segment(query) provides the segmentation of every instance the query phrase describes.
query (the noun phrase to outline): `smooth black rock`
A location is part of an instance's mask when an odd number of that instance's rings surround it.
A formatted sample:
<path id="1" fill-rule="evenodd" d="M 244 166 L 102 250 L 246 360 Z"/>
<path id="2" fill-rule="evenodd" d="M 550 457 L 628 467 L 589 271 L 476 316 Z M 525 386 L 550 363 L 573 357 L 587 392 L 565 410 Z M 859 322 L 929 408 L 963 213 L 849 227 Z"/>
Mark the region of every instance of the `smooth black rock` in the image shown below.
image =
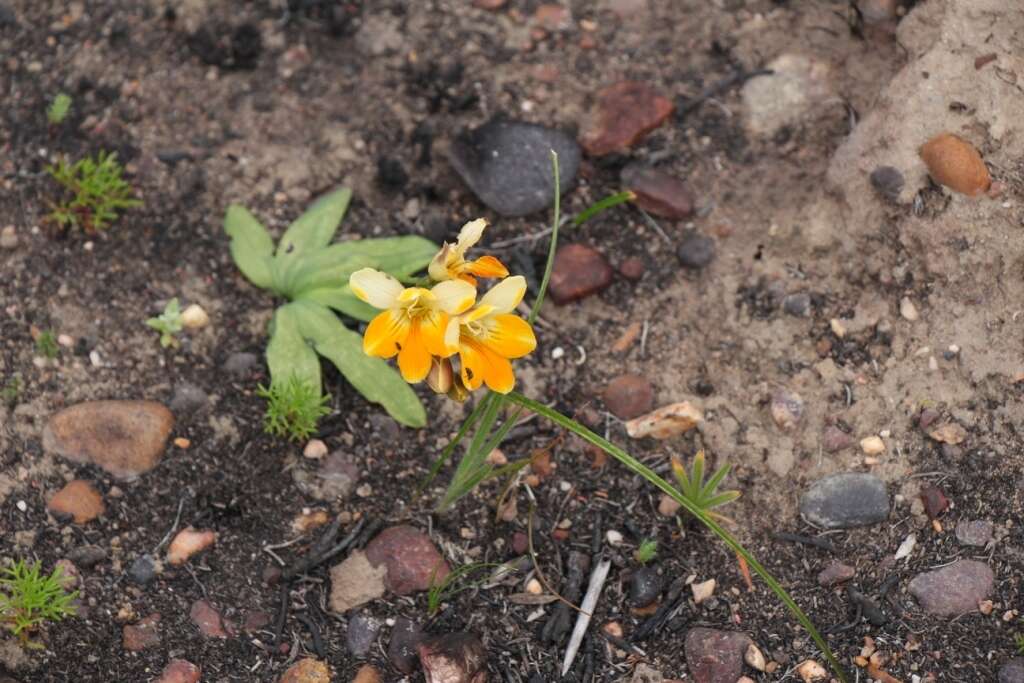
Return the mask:
<path id="1" fill-rule="evenodd" d="M 885 485 L 878 477 L 863 473 L 839 473 L 815 482 L 800 500 L 800 513 L 806 521 L 818 527 L 829 529 L 843 529 L 870 525 L 884 521 L 888 517 L 890 505 Z"/>
<path id="2" fill-rule="evenodd" d="M 629 585 L 629 597 L 631 605 L 635 607 L 644 607 L 654 602 L 661 594 L 664 584 L 664 578 L 656 566 L 647 566 L 639 569 L 631 574 Z"/>
<path id="3" fill-rule="evenodd" d="M 809 314 L 811 306 L 811 298 L 809 294 L 805 292 L 797 292 L 784 297 L 782 303 L 783 310 L 788 314 L 797 317 L 805 317 Z"/>
<path id="4" fill-rule="evenodd" d="M 890 166 L 880 166 L 872 171 L 870 175 L 870 181 L 875 190 L 885 198 L 891 201 L 895 201 L 898 197 L 904 186 L 904 178 L 901 172 L 895 168 Z"/>
<path id="5" fill-rule="evenodd" d="M 677 255 L 682 266 L 689 269 L 699 270 L 705 268 L 714 259 L 716 250 L 713 239 L 694 231 L 688 231 L 681 241 L 677 249 Z"/>
<path id="6" fill-rule="evenodd" d="M 478 128 L 465 132 L 452 142 L 448 156 L 452 166 L 481 202 L 502 216 L 523 216 L 550 207 L 554 199 L 554 182 L 550 152 L 554 150 L 558 155 L 560 186 L 562 194 L 571 187 L 580 164 L 581 150 L 574 138 L 562 131 L 534 124 L 509 120 L 495 119 Z"/>
<path id="7" fill-rule="evenodd" d="M 155 578 L 156 574 L 155 564 L 153 559 L 150 555 L 146 554 L 137 558 L 132 564 L 128 571 L 128 576 L 130 580 L 139 585 L 146 585 Z"/>

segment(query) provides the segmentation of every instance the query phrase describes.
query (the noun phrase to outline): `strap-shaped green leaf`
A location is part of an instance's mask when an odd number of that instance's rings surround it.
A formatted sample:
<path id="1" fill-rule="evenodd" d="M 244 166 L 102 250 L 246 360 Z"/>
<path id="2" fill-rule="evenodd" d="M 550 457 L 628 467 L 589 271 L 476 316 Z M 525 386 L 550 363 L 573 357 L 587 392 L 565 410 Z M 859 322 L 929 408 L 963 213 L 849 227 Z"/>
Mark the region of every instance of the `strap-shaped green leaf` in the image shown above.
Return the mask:
<path id="1" fill-rule="evenodd" d="M 348 207 L 351 197 L 351 190 L 347 188 L 340 188 L 317 199 L 286 231 L 279 242 L 276 255 L 278 258 L 313 252 L 324 247 L 330 243 Z"/>
<path id="2" fill-rule="evenodd" d="M 431 241 L 416 235 L 363 239 L 346 242 L 349 253 L 365 257 L 376 265 L 370 266 L 388 273 L 403 280 L 426 267 L 434 256 L 439 251 L 439 247 Z"/>
<path id="3" fill-rule="evenodd" d="M 313 341 L 316 351 L 332 362 L 349 382 L 369 401 L 380 404 L 399 423 L 412 427 L 423 427 L 426 423 L 426 413 L 416 394 L 394 369 L 381 359 L 368 356 L 363 352 L 361 336 L 345 327 L 337 317 L 327 307 L 311 301 L 298 301 L 288 305 L 296 312 L 300 330 L 303 336 Z"/>
<path id="4" fill-rule="evenodd" d="M 244 207 L 232 204 L 227 210 L 224 221 L 224 229 L 231 239 L 230 251 L 236 264 L 243 274 L 256 286 L 265 289 L 272 288 L 271 260 L 273 253 L 273 242 L 271 236 L 260 222 Z"/>
<path id="5" fill-rule="evenodd" d="M 340 287 L 325 287 L 303 291 L 295 300 L 300 301 L 312 301 L 329 307 L 343 314 L 359 320 L 367 322 L 373 319 L 380 311 L 367 304 L 356 297 L 347 284 Z"/>
<path id="6" fill-rule="evenodd" d="M 319 390 L 321 386 L 320 362 L 312 346 L 306 341 L 301 328 L 301 318 L 293 303 L 279 308 L 275 313 L 271 323 L 270 340 L 267 346 L 266 357 L 271 376 L 271 383 L 287 381 L 292 375 L 304 382 L 311 384 Z"/>
<path id="7" fill-rule="evenodd" d="M 370 258 L 352 251 L 346 243 L 336 243 L 312 253 L 303 255 L 296 259 L 287 261 L 295 264 L 295 275 L 289 275 L 292 298 L 301 298 L 303 291 L 327 287 L 339 287 L 347 285 L 349 278 L 355 271 L 365 267 L 375 267 L 375 262 Z"/>

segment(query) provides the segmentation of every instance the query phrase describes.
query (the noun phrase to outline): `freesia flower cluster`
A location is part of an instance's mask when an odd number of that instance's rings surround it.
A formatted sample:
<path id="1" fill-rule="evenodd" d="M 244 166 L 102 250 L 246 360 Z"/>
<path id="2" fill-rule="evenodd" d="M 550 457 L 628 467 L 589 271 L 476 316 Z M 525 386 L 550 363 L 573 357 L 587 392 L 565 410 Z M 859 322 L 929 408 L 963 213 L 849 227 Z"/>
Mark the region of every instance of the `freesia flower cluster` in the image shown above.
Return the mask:
<path id="1" fill-rule="evenodd" d="M 515 379 L 510 360 L 527 355 L 536 348 L 535 334 L 528 322 L 513 313 L 526 292 L 526 282 L 523 276 L 509 276 L 508 270 L 497 258 L 487 255 L 474 260 L 466 260 L 466 252 L 479 241 L 487 224 L 483 218 L 464 224 L 455 244 L 445 243 L 429 265 L 428 274 L 435 284 L 429 288 L 417 286 L 407 287 L 390 275 L 371 268 L 364 268 L 352 274 L 349 282 L 352 292 L 363 301 L 382 311 L 369 323 L 363 338 L 363 351 L 372 356 L 390 358 L 396 356 L 401 375 L 409 384 L 426 380 L 433 390 L 460 400 L 484 384 L 493 391 L 504 394 L 513 390 Z M 501 280 L 477 300 L 477 278 Z M 458 374 L 453 368 L 452 360 L 458 356 Z"/>

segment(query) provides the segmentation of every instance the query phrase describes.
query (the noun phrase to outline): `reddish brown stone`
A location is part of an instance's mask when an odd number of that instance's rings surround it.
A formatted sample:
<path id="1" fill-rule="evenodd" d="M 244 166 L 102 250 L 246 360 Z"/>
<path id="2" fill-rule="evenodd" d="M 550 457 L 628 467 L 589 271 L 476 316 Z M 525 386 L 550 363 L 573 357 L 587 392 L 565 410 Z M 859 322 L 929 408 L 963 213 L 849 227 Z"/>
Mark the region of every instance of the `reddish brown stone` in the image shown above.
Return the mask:
<path id="1" fill-rule="evenodd" d="M 832 453 L 840 451 L 851 446 L 854 442 L 854 438 L 834 425 L 830 425 L 825 428 L 822 438 L 822 446 L 826 452 Z"/>
<path id="2" fill-rule="evenodd" d="M 623 184 L 636 195 L 635 202 L 640 208 L 655 215 L 671 219 L 684 219 L 694 215 L 695 199 L 688 185 L 674 176 L 658 169 L 636 164 L 630 164 L 624 168 L 621 174 Z"/>
<path id="3" fill-rule="evenodd" d="M 636 375 L 626 374 L 615 378 L 608 384 L 603 393 L 603 400 L 608 409 L 617 417 L 625 420 L 632 419 L 651 411 L 654 404 L 654 394 L 652 385 L 646 378 Z"/>
<path id="4" fill-rule="evenodd" d="M 479 638 L 474 634 L 466 632 L 456 632 L 429 638 L 419 644 L 417 650 L 428 683 L 484 683 L 487 679 L 487 650 Z"/>
<path id="5" fill-rule="evenodd" d="M 260 610 L 247 612 L 243 624 L 243 630 L 247 633 L 254 633 L 266 627 L 271 621 L 271 615 L 266 612 Z"/>
<path id="6" fill-rule="evenodd" d="M 280 679 L 279 683 L 332 683 L 332 672 L 329 665 L 319 660 L 310 658 L 306 658 L 298 661 L 286 670 Z"/>
<path id="7" fill-rule="evenodd" d="M 641 279 L 646 271 L 646 267 L 644 261 L 638 257 L 628 257 L 619 264 L 619 271 L 622 276 L 631 281 L 637 281 Z"/>
<path id="8" fill-rule="evenodd" d="M 693 628 L 688 633 L 685 640 L 685 655 L 691 675 L 696 683 L 735 683 L 742 673 L 745 653 L 752 640 L 744 633 L 702 628 Z"/>
<path id="9" fill-rule="evenodd" d="M 855 569 L 852 567 L 838 561 L 832 561 L 819 573 L 817 579 L 820 586 L 827 587 L 831 587 L 849 580 L 855 576 Z"/>
<path id="10" fill-rule="evenodd" d="M 66 485 L 50 499 L 47 507 L 53 514 L 71 517 L 76 524 L 84 524 L 104 513 L 105 507 L 102 496 L 89 482 L 82 480 L 73 480 Z"/>
<path id="11" fill-rule="evenodd" d="M 536 10 L 533 17 L 534 25 L 546 31 L 552 32 L 561 31 L 566 31 L 572 27 L 572 17 L 569 9 L 557 4 L 541 4 Z"/>
<path id="12" fill-rule="evenodd" d="M 125 625 L 123 629 L 123 648 L 130 651 L 138 651 L 156 645 L 160 643 L 159 622 L 162 616 L 158 613 L 153 613 L 133 625 Z"/>
<path id="13" fill-rule="evenodd" d="M 596 110 L 591 124 L 580 140 L 587 154 L 595 157 L 626 150 L 637 143 L 647 134 L 661 125 L 674 112 L 674 106 L 670 100 L 660 95 L 647 84 L 633 81 L 623 81 L 603 88 L 597 95 Z"/>
<path id="14" fill-rule="evenodd" d="M 225 638 L 229 636 L 224 627 L 221 614 L 211 605 L 206 600 L 199 600 L 194 602 L 190 610 L 190 618 L 203 634 L 208 637 Z"/>
<path id="15" fill-rule="evenodd" d="M 165 668 L 156 683 L 198 683 L 201 676 L 201 669 L 190 662 L 180 659 L 172 659 Z"/>
<path id="16" fill-rule="evenodd" d="M 528 535 L 522 532 L 514 532 L 512 540 L 512 547 L 514 552 L 518 555 L 525 553 L 528 549 Z"/>
<path id="17" fill-rule="evenodd" d="M 949 501 L 940 488 L 930 484 L 924 484 L 920 491 L 920 496 L 927 514 L 930 519 L 936 519 L 949 507 Z"/>
<path id="18" fill-rule="evenodd" d="M 483 9 L 495 11 L 501 8 L 506 4 L 507 0 L 473 0 L 473 5 L 478 8 Z"/>
<path id="19" fill-rule="evenodd" d="M 612 267 L 601 253 L 591 247 L 580 244 L 570 244 L 559 248 L 556 254 L 549 285 L 549 292 L 553 301 L 560 305 L 579 300 L 604 290 L 612 282 L 613 274 Z"/>
<path id="20" fill-rule="evenodd" d="M 432 584 L 443 580 L 448 574 L 450 570 L 448 565 L 427 536 L 413 527 L 406 525 L 400 525 L 386 529 L 376 536 L 366 547 L 365 553 L 371 565 L 384 565 L 387 571 L 385 582 L 388 589 L 398 595 L 405 595 L 429 589 Z"/>

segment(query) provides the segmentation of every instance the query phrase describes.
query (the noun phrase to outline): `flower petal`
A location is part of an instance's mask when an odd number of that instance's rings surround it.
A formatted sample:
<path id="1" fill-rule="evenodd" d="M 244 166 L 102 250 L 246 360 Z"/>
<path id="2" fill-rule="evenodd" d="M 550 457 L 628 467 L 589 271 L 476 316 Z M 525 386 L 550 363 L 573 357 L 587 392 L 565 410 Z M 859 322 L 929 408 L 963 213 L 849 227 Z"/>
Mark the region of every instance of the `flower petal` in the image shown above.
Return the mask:
<path id="1" fill-rule="evenodd" d="M 468 283 L 461 280 L 446 280 L 434 286 L 430 291 L 436 300 L 434 304 L 441 310 L 452 315 L 460 314 L 470 308 L 476 300 L 476 289 Z"/>
<path id="2" fill-rule="evenodd" d="M 460 352 L 461 378 L 464 385 L 471 390 L 478 389 L 485 381 L 489 388 L 499 393 L 508 393 L 514 387 L 515 381 L 510 362 L 506 359 L 490 351 L 484 346 L 470 338 L 463 338 L 460 342 Z"/>
<path id="3" fill-rule="evenodd" d="M 480 340 L 489 350 L 505 358 L 519 358 L 532 352 L 536 347 L 536 340 L 534 332 L 528 322 L 517 316 L 508 314 L 490 316 L 483 324 L 486 336 Z"/>
<path id="4" fill-rule="evenodd" d="M 410 321 L 403 311 L 396 309 L 391 309 L 378 314 L 369 324 L 364 334 L 363 341 L 363 350 L 367 355 L 389 358 L 395 355 L 405 343 L 410 331 Z"/>
<path id="5" fill-rule="evenodd" d="M 387 274 L 371 268 L 364 268 L 352 274 L 349 281 L 350 288 L 357 297 L 378 309 L 388 309 L 394 307 L 397 300 L 404 290 L 403 285 L 395 278 Z"/>
<path id="6" fill-rule="evenodd" d="M 514 276 L 502 280 L 484 295 L 480 300 L 480 305 L 489 305 L 498 313 L 510 313 L 521 301 L 526 291 L 526 279 L 522 276 Z"/>
<path id="7" fill-rule="evenodd" d="M 453 246 L 445 242 L 442 247 L 429 264 L 428 269 L 429 276 L 434 280 L 440 282 L 451 278 L 448 268 L 448 262 Z"/>
<path id="8" fill-rule="evenodd" d="M 454 249 L 455 253 L 461 256 L 465 254 L 467 250 L 479 241 L 487 224 L 486 219 L 481 218 L 466 223 L 461 229 Z"/>
<path id="9" fill-rule="evenodd" d="M 485 349 L 484 352 L 488 362 L 487 372 L 484 378 L 485 382 L 490 389 L 501 394 L 507 394 L 515 387 L 515 379 L 512 366 L 508 359 L 502 357 Z"/>
<path id="10" fill-rule="evenodd" d="M 460 322 L 459 318 L 451 317 L 448 322 L 444 336 L 444 343 L 446 347 L 458 349 L 460 337 Z"/>
<path id="11" fill-rule="evenodd" d="M 431 355 L 423 342 L 422 331 L 418 321 L 414 321 L 410 327 L 410 331 L 398 355 L 398 364 L 402 377 L 406 382 L 415 383 L 422 381 L 428 375 L 431 365 Z"/>
<path id="12" fill-rule="evenodd" d="M 463 268 L 464 271 L 483 278 L 504 278 L 508 276 L 509 272 L 505 266 L 496 257 L 489 255 L 484 255 L 477 259 L 466 264 Z"/>
<path id="13" fill-rule="evenodd" d="M 430 354 L 444 358 L 451 356 L 458 350 L 457 343 L 448 345 L 446 337 L 451 317 L 447 314 L 440 311 L 433 311 L 426 314 L 420 319 L 419 334 L 423 344 Z"/>

